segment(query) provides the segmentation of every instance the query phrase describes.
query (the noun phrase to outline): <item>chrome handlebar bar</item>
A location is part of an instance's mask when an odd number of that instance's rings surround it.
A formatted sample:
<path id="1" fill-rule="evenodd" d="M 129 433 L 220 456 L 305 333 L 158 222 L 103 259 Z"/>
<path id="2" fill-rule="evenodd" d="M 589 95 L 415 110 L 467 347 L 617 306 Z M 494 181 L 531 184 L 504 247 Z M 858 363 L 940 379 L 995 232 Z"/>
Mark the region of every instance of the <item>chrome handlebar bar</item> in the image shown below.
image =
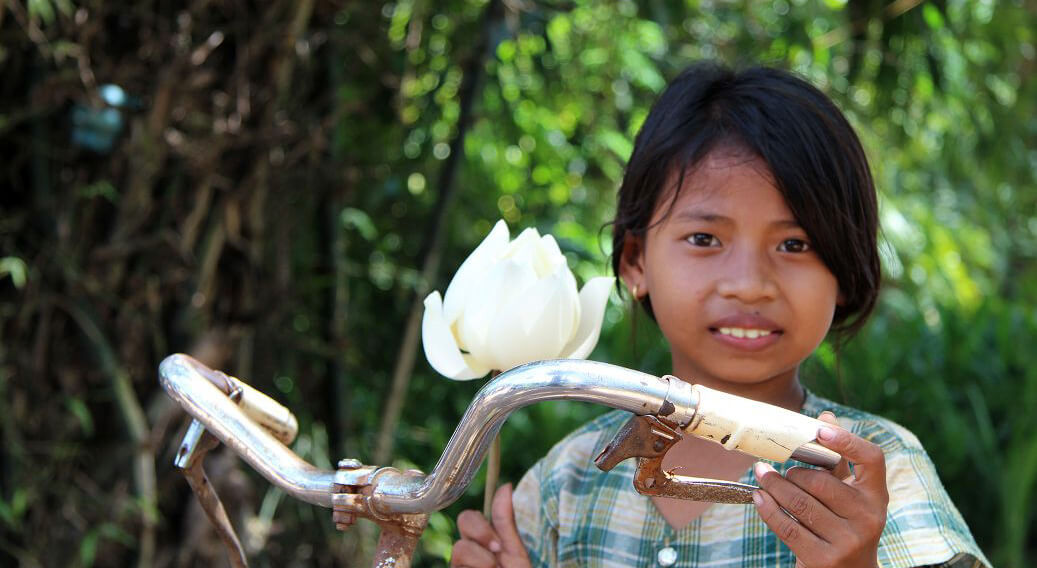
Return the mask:
<path id="1" fill-rule="evenodd" d="M 428 475 L 421 477 L 398 477 L 376 485 L 372 495 L 372 506 L 383 512 L 406 513 L 431 512 L 448 506 L 461 496 L 475 474 L 493 439 L 509 415 L 517 409 L 539 402 L 551 400 L 571 400 L 596 403 L 641 415 L 648 414 L 667 416 L 683 426 L 689 423 L 694 414 L 696 401 L 689 384 L 670 377 L 661 378 L 610 364 L 583 360 L 552 360 L 526 364 L 501 374 L 486 384 L 476 395 L 447 445 L 438 463 Z"/>
<path id="2" fill-rule="evenodd" d="M 258 421 L 251 419 L 235 401 L 209 377 L 217 376 L 216 372 L 187 355 L 175 354 L 163 360 L 159 367 L 160 382 L 170 396 L 211 434 L 229 447 L 269 481 L 297 499 L 325 507 L 331 508 L 335 472 L 322 470 L 306 462 L 286 446 Z M 186 443 L 178 450 L 178 459 L 191 450 Z"/>
<path id="3" fill-rule="evenodd" d="M 294 439 L 298 423 L 287 409 L 240 380 L 211 369 L 185 354 L 172 354 L 159 367 L 160 382 L 170 396 L 194 418 L 177 453 L 175 463 L 183 472 L 226 547 L 233 567 L 247 567 L 247 559 L 227 515 L 201 467 L 204 455 L 222 441 L 268 480 L 299 500 L 333 509 L 333 519 L 340 530 L 348 529 L 359 515 L 377 522 L 382 530 L 373 565 L 407 568 L 429 514 L 456 502 L 472 480 L 494 438 L 509 415 L 519 408 L 547 400 L 588 401 L 637 414 L 595 461 L 605 471 L 629 456 L 639 458 L 633 484 L 641 493 L 717 502 L 748 503 L 755 487 L 732 482 L 685 477 L 661 470 L 662 455 L 687 432 L 713 439 L 722 431 L 729 433 L 717 441 L 738 450 L 745 441 L 759 455 L 779 459 L 793 458 L 824 467 L 835 467 L 841 456 L 811 440 L 815 420 L 782 409 L 694 386 L 672 376 L 658 377 L 610 364 L 581 360 L 558 360 L 529 363 L 498 375 L 479 390 L 430 474 L 366 465 L 355 459 L 340 460 L 337 471 L 322 470 L 303 460 L 285 445 Z M 754 438 L 786 451 L 781 455 L 751 442 Z M 784 432 L 787 446 L 776 440 Z"/>
<path id="4" fill-rule="evenodd" d="M 687 425 L 694 415 L 697 400 L 689 384 L 669 377 L 661 378 L 610 364 L 581 360 L 555 360 L 530 363 L 503 373 L 485 385 L 477 394 L 448 443 L 437 465 L 428 475 L 380 476 L 371 494 L 371 507 L 381 514 L 427 513 L 445 508 L 458 499 L 474 476 L 492 440 L 510 414 L 521 407 L 548 400 L 572 400 L 596 403 L 642 415 L 649 414 L 667 417 L 681 426 Z M 337 472 L 319 469 L 299 457 L 256 421 L 251 418 L 209 378 L 215 372 L 187 355 L 175 354 L 166 358 L 159 366 L 160 382 L 171 397 L 218 439 L 232 449 L 268 480 L 299 500 L 331 508 Z"/>

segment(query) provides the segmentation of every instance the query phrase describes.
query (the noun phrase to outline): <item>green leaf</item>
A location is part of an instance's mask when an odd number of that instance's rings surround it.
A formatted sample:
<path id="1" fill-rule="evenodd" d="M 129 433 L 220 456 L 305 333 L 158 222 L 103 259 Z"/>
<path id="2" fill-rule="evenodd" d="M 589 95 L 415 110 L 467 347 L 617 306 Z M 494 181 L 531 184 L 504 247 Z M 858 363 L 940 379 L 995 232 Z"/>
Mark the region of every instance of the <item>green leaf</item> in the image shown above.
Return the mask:
<path id="1" fill-rule="evenodd" d="M 553 49 L 559 58 L 565 60 L 569 58 L 571 50 L 570 43 L 570 37 L 572 26 L 570 18 L 564 14 L 560 14 L 552 19 L 547 26 L 547 36 L 551 43 Z"/>
<path id="2" fill-rule="evenodd" d="M 507 63 L 511 62 L 514 58 L 516 50 L 516 47 L 514 42 L 510 40 L 504 40 L 497 46 L 497 57 L 503 62 Z"/>
<path id="3" fill-rule="evenodd" d="M 923 5 L 923 17 L 929 27 L 935 30 L 942 29 L 944 26 L 944 19 L 938 8 L 930 2 Z"/>
<path id="4" fill-rule="evenodd" d="M 86 568 L 93 566 L 95 559 L 98 545 L 100 538 L 99 530 L 95 529 L 88 532 L 83 538 L 80 543 L 78 554 L 79 558 L 80 564 Z"/>
<path id="5" fill-rule="evenodd" d="M 370 241 L 374 240 L 377 236 L 378 232 L 373 222 L 368 214 L 361 210 L 353 208 L 344 208 L 340 215 L 340 220 L 344 228 L 349 229 L 356 229 L 365 240 Z"/>
<path id="6" fill-rule="evenodd" d="M 599 134 L 599 141 L 610 150 L 616 154 L 620 158 L 624 160 L 628 159 L 632 151 L 632 141 L 622 134 L 613 130 L 607 130 Z"/>
<path id="7" fill-rule="evenodd" d="M 13 490 L 10 502 L 6 502 L 0 498 L 0 521 L 15 531 L 20 528 L 22 519 L 28 508 L 29 494 L 27 489 L 20 487 Z"/>
<path id="8" fill-rule="evenodd" d="M 49 0 L 28 0 L 28 10 L 30 19 L 40 19 L 45 25 L 49 25 L 55 20 L 55 10 Z"/>
<path id="9" fill-rule="evenodd" d="M 102 179 L 79 189 L 78 194 L 81 198 L 90 199 L 97 197 L 102 197 L 112 203 L 117 203 L 119 193 L 113 184 L 108 179 Z"/>
<path id="10" fill-rule="evenodd" d="M 92 436 L 94 431 L 94 426 L 91 414 L 87 406 L 81 399 L 74 397 L 69 397 L 65 399 L 66 406 L 71 413 L 77 418 L 81 428 L 86 436 Z"/>
<path id="11" fill-rule="evenodd" d="M 28 268 L 26 264 L 22 259 L 15 257 L 4 257 L 0 259 L 0 277 L 9 275 L 16 288 L 21 289 L 25 285 L 27 278 Z"/>

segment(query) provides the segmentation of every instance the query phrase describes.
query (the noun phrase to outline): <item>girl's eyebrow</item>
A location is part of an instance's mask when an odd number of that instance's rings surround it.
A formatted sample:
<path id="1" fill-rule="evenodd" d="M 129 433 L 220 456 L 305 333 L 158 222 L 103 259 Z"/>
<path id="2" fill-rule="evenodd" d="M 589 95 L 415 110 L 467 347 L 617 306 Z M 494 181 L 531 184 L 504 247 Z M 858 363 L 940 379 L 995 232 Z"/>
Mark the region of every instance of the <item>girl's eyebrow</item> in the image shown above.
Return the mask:
<path id="1" fill-rule="evenodd" d="M 677 220 L 696 221 L 724 224 L 734 224 L 734 220 L 729 217 L 716 213 L 694 209 L 688 209 L 677 212 L 676 217 Z M 794 219 L 783 219 L 770 222 L 770 225 L 775 228 L 793 228 L 798 229 L 802 226 Z"/>
<path id="2" fill-rule="evenodd" d="M 679 211 L 676 216 L 677 220 L 700 221 L 728 224 L 733 224 L 733 220 L 731 218 L 715 213 L 694 209 Z"/>

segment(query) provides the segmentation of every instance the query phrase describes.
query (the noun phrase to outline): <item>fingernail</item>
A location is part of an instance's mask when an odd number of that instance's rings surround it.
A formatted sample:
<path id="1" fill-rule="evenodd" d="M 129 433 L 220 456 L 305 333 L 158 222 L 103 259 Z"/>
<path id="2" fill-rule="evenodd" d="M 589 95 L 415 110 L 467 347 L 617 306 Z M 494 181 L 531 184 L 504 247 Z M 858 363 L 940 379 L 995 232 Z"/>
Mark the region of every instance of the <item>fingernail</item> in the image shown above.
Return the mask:
<path id="1" fill-rule="evenodd" d="M 829 441 L 833 440 L 836 436 L 836 432 L 833 428 L 827 427 L 820 427 L 817 434 L 818 438 L 824 440 Z"/>
<path id="2" fill-rule="evenodd" d="M 501 548 L 501 546 L 500 542 L 496 540 L 492 540 L 489 544 L 489 547 L 490 551 L 495 553 L 500 552 Z"/>
<path id="3" fill-rule="evenodd" d="M 763 500 L 762 496 L 759 491 L 752 491 L 752 499 L 755 505 L 758 507 L 763 505 Z"/>
<path id="4" fill-rule="evenodd" d="M 774 472 L 776 470 L 771 466 L 764 462 L 757 462 L 754 466 L 754 472 L 757 479 L 762 479 L 764 475 L 770 472 Z"/>

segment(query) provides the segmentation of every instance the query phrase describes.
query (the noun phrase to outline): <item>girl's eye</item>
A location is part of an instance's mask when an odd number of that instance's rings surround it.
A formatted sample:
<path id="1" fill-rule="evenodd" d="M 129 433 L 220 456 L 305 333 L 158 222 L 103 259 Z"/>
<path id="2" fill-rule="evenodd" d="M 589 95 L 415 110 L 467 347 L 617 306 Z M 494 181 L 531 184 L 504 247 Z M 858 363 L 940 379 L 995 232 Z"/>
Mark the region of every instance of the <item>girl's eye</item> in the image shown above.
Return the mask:
<path id="1" fill-rule="evenodd" d="M 811 250 L 810 245 L 805 240 L 792 238 L 794 239 L 786 239 L 779 245 L 778 250 L 782 252 L 801 253 Z"/>
<path id="2" fill-rule="evenodd" d="M 687 241 L 697 247 L 720 247 L 720 242 L 714 235 L 706 233 L 695 233 L 687 237 Z"/>

